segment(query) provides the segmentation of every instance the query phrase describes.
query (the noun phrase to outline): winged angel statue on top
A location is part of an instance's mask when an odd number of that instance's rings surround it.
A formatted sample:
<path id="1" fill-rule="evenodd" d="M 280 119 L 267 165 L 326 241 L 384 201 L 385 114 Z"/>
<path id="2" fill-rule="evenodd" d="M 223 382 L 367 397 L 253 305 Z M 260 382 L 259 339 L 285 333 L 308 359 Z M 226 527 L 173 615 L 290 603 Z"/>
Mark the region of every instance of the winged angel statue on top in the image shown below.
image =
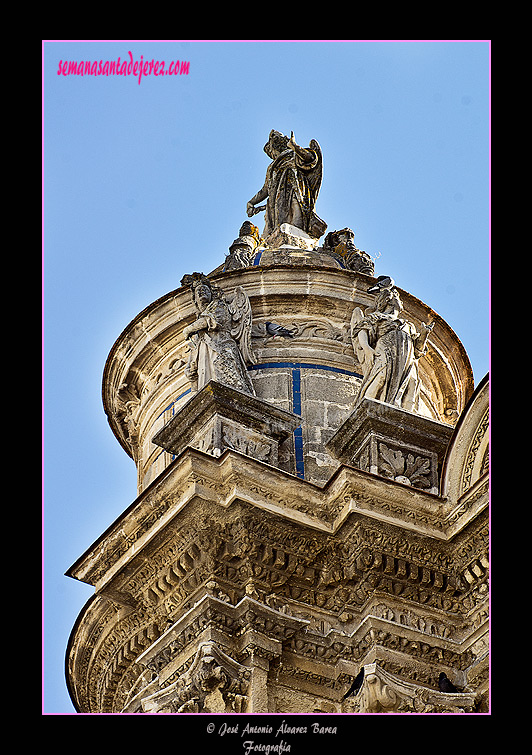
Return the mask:
<path id="1" fill-rule="evenodd" d="M 190 380 L 197 385 L 197 391 L 201 390 L 209 381 L 213 380 L 248 394 L 256 395 L 246 366 L 256 363 L 251 348 L 252 311 L 248 296 L 241 286 L 236 287 L 233 296 L 227 301 L 221 289 L 216 286 L 202 273 L 194 273 L 183 277 L 181 284 L 191 287 L 194 304 L 198 315 L 196 321 L 184 328 L 184 336 L 192 343 L 186 373 Z"/>
<path id="2" fill-rule="evenodd" d="M 265 182 L 262 188 L 247 204 L 247 212 L 248 218 L 265 209 L 265 227 L 263 233 L 264 239 L 283 223 L 288 223 L 304 231 L 313 238 L 319 238 L 325 231 L 328 225 L 315 213 L 314 208 L 322 180 L 322 154 L 318 141 L 311 139 L 308 149 L 298 145 L 292 131 L 290 138 L 275 130 L 271 130 L 268 141 L 264 147 L 264 151 L 272 161 L 267 169 Z M 267 199 L 266 205 L 257 206 L 257 202 Z"/>

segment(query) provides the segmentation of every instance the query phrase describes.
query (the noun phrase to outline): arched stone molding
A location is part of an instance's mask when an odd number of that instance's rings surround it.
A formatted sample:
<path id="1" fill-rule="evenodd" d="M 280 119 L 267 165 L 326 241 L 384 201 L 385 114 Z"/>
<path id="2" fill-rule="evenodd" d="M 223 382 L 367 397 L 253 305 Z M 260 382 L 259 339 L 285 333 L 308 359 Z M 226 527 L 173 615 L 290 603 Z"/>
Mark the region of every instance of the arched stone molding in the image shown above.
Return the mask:
<path id="1" fill-rule="evenodd" d="M 461 416 L 450 441 L 442 473 L 441 491 L 443 496 L 454 503 L 470 493 L 486 488 L 489 469 L 489 375 L 486 375 L 477 387 Z"/>

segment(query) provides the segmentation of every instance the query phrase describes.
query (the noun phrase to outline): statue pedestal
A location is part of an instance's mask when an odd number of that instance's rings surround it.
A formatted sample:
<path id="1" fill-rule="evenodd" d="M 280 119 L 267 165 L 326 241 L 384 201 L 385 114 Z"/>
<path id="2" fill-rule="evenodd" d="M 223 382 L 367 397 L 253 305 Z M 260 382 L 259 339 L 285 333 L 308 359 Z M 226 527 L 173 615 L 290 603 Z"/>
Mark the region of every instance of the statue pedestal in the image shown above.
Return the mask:
<path id="1" fill-rule="evenodd" d="M 218 457 L 226 449 L 231 449 L 277 467 L 279 444 L 291 434 L 301 424 L 301 417 L 279 408 L 258 398 L 211 380 L 206 386 L 192 397 L 181 409 L 154 437 L 152 442 L 176 456 L 190 446 Z"/>
<path id="2" fill-rule="evenodd" d="M 303 230 L 288 223 L 283 223 L 268 235 L 264 240 L 265 244 L 271 248 L 293 247 L 300 248 L 307 250 L 313 250 L 317 248 L 319 240 L 311 237 Z"/>
<path id="3" fill-rule="evenodd" d="M 327 448 L 340 462 L 380 476 L 436 494 L 439 492 L 439 472 L 453 431 L 452 427 L 431 419 L 383 402 L 365 398 L 328 442 Z"/>

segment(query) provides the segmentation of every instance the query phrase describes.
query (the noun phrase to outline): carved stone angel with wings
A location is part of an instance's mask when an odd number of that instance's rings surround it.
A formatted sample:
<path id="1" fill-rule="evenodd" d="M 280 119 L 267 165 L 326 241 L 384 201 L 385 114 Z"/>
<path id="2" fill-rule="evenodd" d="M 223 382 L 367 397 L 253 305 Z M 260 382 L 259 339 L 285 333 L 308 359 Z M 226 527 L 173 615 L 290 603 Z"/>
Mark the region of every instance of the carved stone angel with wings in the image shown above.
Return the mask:
<path id="1" fill-rule="evenodd" d="M 420 388 L 418 361 L 427 351 L 427 339 L 435 323 L 421 324 L 421 332 L 417 332 L 412 323 L 400 317 L 403 307 L 399 294 L 392 280 L 383 276 L 384 282 L 379 286 L 371 287 L 368 291 L 378 291 L 374 307 L 368 307 L 364 313 L 360 307 L 355 307 L 351 321 L 351 337 L 356 356 L 362 368 L 363 378 L 356 402 L 357 406 L 365 397 L 396 405 L 411 412 L 417 411 Z"/>
<path id="2" fill-rule="evenodd" d="M 184 328 L 184 336 L 192 343 L 186 373 L 199 392 L 211 379 L 248 394 L 256 395 L 246 366 L 255 363 L 251 347 L 251 337 L 252 315 L 249 299 L 242 287 L 238 286 L 229 300 L 226 299 L 221 289 L 213 285 L 211 281 L 200 272 L 184 276 L 180 284 L 190 286 L 198 316 L 196 321 Z"/>

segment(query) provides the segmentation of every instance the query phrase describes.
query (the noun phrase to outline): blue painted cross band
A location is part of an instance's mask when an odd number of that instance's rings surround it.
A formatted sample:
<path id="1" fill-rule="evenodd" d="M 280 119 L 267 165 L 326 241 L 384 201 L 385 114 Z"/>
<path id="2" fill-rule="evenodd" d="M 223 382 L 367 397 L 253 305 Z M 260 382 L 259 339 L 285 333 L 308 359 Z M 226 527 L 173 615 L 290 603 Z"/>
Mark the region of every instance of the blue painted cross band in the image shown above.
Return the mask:
<path id="1" fill-rule="evenodd" d="M 295 465 L 297 477 L 304 479 L 305 475 L 303 451 L 303 446 L 302 427 L 298 427 L 294 432 Z M 293 413 L 301 416 L 301 373 L 300 368 L 292 368 L 292 395 Z"/>
<path id="2" fill-rule="evenodd" d="M 359 378 L 363 377 L 361 374 L 341 368 L 338 368 L 327 365 L 295 362 L 281 362 L 270 362 L 251 365 L 247 370 L 259 370 L 273 368 L 311 369 L 323 370 L 337 373 L 349 375 Z"/>
<path id="3" fill-rule="evenodd" d="M 190 393 L 191 393 L 191 388 L 189 388 L 182 393 L 164 409 L 160 413 L 156 418 L 155 421 L 156 421 L 166 412 L 171 408 L 172 408 L 172 416 L 174 415 L 175 411 L 174 407 L 177 402 L 186 395 Z"/>
<path id="4" fill-rule="evenodd" d="M 256 364 L 249 367 L 248 370 L 256 370 L 276 368 L 291 368 L 292 400 L 293 413 L 301 416 L 301 369 L 312 369 L 328 371 L 352 376 L 362 378 L 360 374 L 347 370 L 326 365 L 294 362 L 267 362 L 269 363 Z M 306 478 L 305 477 L 302 428 L 298 427 L 294 432 L 295 464 L 296 476 L 302 479 Z"/>

